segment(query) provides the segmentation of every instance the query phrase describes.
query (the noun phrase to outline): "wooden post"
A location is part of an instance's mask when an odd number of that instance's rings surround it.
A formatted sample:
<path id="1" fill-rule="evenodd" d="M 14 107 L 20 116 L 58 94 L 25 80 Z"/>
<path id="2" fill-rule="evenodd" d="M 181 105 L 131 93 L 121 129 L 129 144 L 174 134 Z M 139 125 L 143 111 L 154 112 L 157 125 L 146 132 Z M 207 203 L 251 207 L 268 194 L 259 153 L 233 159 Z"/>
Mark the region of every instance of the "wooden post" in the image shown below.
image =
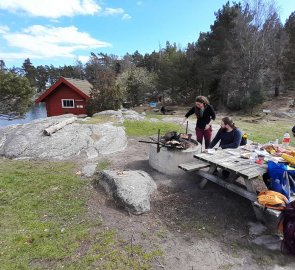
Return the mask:
<path id="1" fill-rule="evenodd" d="M 252 206 L 256 217 L 258 221 L 264 221 L 264 216 L 263 211 L 259 208 L 255 206 L 255 202 L 256 201 L 252 202 Z M 246 187 L 248 191 L 252 193 L 257 195 L 256 190 L 253 183 L 253 179 L 244 179 L 244 182 Z"/>
<path id="2" fill-rule="evenodd" d="M 203 189 L 207 183 L 209 181 L 205 178 L 203 178 L 199 186 L 202 190 Z M 211 165 L 208 171 L 208 174 L 213 174 L 217 167 L 216 165 Z"/>

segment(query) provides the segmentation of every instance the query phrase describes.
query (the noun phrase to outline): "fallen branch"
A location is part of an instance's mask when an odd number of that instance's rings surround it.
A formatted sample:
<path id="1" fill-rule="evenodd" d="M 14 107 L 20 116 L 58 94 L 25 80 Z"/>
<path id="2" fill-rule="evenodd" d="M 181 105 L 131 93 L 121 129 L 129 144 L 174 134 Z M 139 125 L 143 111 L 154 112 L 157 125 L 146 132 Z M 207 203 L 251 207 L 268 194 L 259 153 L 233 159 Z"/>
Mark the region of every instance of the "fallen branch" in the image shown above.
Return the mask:
<path id="1" fill-rule="evenodd" d="M 76 121 L 77 118 L 76 117 L 72 117 L 70 118 L 65 120 L 55 125 L 51 126 L 43 130 L 44 135 L 50 136 L 57 131 L 63 128 L 63 127 Z"/>

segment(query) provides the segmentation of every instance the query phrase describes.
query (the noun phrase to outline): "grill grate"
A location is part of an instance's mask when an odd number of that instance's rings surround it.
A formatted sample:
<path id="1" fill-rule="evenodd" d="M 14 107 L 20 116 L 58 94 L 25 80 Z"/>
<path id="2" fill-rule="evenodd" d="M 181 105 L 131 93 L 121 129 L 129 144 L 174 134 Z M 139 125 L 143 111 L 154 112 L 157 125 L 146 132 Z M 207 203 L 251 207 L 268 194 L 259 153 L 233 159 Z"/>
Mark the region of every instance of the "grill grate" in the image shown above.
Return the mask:
<path id="1" fill-rule="evenodd" d="M 150 137 L 151 141 L 140 141 L 138 142 L 146 143 L 157 144 L 157 152 L 159 152 L 161 147 L 165 147 L 169 150 L 185 150 L 191 147 L 198 145 L 198 142 L 192 139 L 192 135 L 190 134 L 182 133 L 178 133 L 175 131 L 167 132 L 164 136 L 160 136 L 160 130 L 158 130 L 158 135 L 157 139 Z"/>

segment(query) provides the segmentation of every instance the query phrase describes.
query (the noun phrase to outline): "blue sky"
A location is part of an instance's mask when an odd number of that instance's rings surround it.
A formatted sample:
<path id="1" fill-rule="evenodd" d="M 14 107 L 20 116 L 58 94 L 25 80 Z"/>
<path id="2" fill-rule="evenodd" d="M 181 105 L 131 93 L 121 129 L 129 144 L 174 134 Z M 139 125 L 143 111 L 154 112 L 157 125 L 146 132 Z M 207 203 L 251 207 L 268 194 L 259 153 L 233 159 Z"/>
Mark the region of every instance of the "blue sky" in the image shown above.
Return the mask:
<path id="1" fill-rule="evenodd" d="M 157 51 L 165 46 L 166 41 L 177 44 L 180 48 L 185 48 L 189 42 L 195 42 L 198 38 L 200 32 L 208 31 L 215 20 L 214 14 L 227 0 L 140 0 L 26 0 L 0 0 L 0 59 L 4 60 L 7 67 L 15 66 L 20 67 L 26 58 L 30 58 L 34 65 L 52 65 L 56 66 L 71 65 L 78 59 L 85 63 L 92 52 L 100 52 L 122 56 L 128 53 L 132 54 L 137 50 L 142 54 Z M 276 0 L 279 14 L 283 23 L 295 9 L 295 0 Z"/>

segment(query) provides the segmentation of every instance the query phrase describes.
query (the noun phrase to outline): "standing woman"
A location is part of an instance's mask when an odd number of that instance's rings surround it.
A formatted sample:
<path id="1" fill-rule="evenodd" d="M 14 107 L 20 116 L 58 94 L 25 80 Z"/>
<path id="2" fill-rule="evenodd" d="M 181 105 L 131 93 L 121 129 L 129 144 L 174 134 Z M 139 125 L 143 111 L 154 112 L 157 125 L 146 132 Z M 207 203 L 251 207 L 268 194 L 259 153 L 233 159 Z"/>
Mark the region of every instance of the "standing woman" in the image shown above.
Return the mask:
<path id="1" fill-rule="evenodd" d="M 194 106 L 186 113 L 185 118 L 183 122 L 185 122 L 189 116 L 195 114 L 197 118 L 196 127 L 196 134 L 197 140 L 201 145 L 204 137 L 205 143 L 205 148 L 206 150 L 209 146 L 211 140 L 212 134 L 212 122 L 216 117 L 215 112 L 212 107 L 209 103 L 209 100 L 204 96 L 197 96 L 195 100 L 195 106 Z"/>

